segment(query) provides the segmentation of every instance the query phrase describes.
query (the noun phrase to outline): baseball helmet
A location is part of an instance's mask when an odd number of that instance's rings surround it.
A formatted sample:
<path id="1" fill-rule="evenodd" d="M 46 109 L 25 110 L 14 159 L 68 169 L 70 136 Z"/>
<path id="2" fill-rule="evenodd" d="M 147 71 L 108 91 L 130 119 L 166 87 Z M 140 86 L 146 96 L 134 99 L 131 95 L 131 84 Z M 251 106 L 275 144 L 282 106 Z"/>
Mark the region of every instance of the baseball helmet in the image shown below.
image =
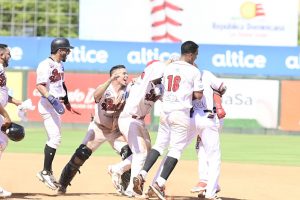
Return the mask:
<path id="1" fill-rule="evenodd" d="M 8 137 L 10 139 L 13 141 L 18 142 L 16 141 L 21 141 L 25 136 L 25 134 L 24 127 L 20 125 L 13 122 L 12 122 L 10 126 L 6 129 L 5 133 Z"/>
<path id="2" fill-rule="evenodd" d="M 73 49 L 74 47 L 70 45 L 70 43 L 68 39 L 64 38 L 55 38 L 51 43 L 51 53 L 55 53 L 58 49 L 62 48 Z"/>

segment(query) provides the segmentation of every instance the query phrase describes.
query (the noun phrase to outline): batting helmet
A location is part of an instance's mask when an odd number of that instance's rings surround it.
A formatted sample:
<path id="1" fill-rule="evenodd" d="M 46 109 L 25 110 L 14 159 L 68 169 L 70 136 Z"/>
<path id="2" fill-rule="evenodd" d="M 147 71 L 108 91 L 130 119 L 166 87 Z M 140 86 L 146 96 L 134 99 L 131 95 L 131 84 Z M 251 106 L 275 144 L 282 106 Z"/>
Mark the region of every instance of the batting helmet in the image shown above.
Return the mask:
<path id="1" fill-rule="evenodd" d="M 7 128 L 5 132 L 9 139 L 11 139 L 13 141 L 21 141 L 25 136 L 25 134 L 24 127 L 13 122 L 12 122 L 10 126 Z"/>
<path id="2" fill-rule="evenodd" d="M 75 47 L 71 46 L 70 47 L 70 43 L 68 39 L 64 38 L 55 38 L 51 43 L 51 53 L 55 53 L 58 49 L 63 48 L 72 49 Z"/>

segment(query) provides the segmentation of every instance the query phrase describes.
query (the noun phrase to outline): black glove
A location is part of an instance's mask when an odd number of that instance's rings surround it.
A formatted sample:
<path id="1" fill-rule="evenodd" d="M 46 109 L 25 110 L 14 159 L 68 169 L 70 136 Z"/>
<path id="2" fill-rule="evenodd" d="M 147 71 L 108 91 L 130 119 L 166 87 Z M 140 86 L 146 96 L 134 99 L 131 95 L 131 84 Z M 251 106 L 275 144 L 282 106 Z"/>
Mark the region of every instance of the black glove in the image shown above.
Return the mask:
<path id="1" fill-rule="evenodd" d="M 48 100 L 52 105 L 57 113 L 62 114 L 64 114 L 65 110 L 65 109 L 62 103 L 56 98 L 52 95 L 49 95 L 47 98 Z"/>

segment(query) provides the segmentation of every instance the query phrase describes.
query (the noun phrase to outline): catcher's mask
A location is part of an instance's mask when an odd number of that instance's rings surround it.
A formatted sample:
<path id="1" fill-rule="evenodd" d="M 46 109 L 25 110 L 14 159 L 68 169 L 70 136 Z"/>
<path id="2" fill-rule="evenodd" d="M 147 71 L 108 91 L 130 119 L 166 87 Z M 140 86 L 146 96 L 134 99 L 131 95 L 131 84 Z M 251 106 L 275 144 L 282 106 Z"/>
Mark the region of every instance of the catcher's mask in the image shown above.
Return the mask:
<path id="1" fill-rule="evenodd" d="M 25 136 L 25 134 L 24 127 L 13 122 L 12 122 L 10 126 L 7 128 L 5 132 L 9 139 L 11 139 L 13 141 L 18 142 L 16 141 L 21 141 Z"/>

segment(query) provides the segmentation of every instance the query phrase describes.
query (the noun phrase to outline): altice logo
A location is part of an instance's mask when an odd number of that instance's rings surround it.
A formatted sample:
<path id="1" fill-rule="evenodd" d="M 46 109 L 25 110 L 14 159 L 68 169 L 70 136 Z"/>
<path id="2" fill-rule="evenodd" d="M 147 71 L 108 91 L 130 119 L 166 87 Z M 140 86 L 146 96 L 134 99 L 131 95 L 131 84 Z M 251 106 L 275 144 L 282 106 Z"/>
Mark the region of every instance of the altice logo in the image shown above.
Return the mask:
<path id="1" fill-rule="evenodd" d="M 285 60 L 285 64 L 288 69 L 300 69 L 300 61 L 299 63 L 300 58 L 299 60 L 300 55 L 298 56 L 288 56 Z"/>
<path id="2" fill-rule="evenodd" d="M 238 51 L 234 51 L 226 50 L 225 54 L 219 53 L 221 54 L 214 54 L 212 57 L 212 62 L 213 66 L 218 67 L 227 67 L 246 68 L 265 68 L 267 60 L 265 56 L 262 55 L 246 54 L 242 50 Z"/>

